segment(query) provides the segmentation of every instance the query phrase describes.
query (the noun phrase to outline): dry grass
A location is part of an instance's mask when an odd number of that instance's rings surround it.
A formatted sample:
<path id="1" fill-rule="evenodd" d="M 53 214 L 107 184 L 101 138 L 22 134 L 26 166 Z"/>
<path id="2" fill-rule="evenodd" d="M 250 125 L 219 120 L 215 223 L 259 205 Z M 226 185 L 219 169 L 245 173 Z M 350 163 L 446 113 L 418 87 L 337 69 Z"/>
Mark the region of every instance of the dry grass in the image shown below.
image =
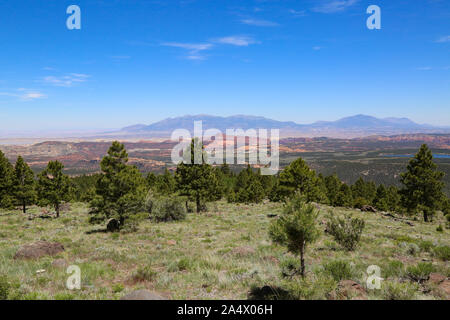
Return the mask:
<path id="1" fill-rule="evenodd" d="M 112 233 L 101 232 L 104 226 L 88 224 L 87 206 L 83 204 L 72 204 L 68 212 L 63 212 L 60 219 L 35 219 L 30 221 L 20 211 L 0 212 L 0 275 L 5 275 L 11 284 L 10 298 L 21 299 L 117 299 L 127 292 L 141 288 L 148 288 L 172 299 L 246 299 L 252 286 L 261 287 L 265 285 L 278 286 L 291 280 L 284 279 L 281 274 L 281 264 L 292 257 L 283 248 L 272 244 L 268 235 L 268 227 L 273 218 L 268 217 L 268 213 L 279 213 L 282 208 L 280 204 L 268 203 L 257 205 L 238 205 L 219 202 L 214 211 L 203 214 L 189 214 L 185 221 L 166 223 L 154 223 L 148 220 L 141 221 L 138 230 L 132 233 Z M 420 299 L 443 298 L 439 293 L 414 284 L 401 284 L 407 282 L 406 268 L 424 260 L 431 262 L 436 271 L 449 277 L 449 264 L 433 254 L 433 247 L 440 245 L 450 246 L 449 231 L 437 232 L 436 227 L 440 221 L 429 224 L 413 220 L 414 226 L 410 226 L 403 221 L 385 217 L 378 213 L 362 213 L 354 210 L 334 209 L 335 213 L 352 213 L 356 216 L 364 218 L 366 225 L 360 245 L 354 252 L 348 252 L 340 248 L 330 236 L 324 233 L 318 241 L 307 250 L 308 281 L 304 281 L 301 285 L 312 289 L 302 294 L 302 298 L 327 298 L 326 293 L 336 285 L 324 273 L 322 265 L 334 260 L 342 260 L 351 263 L 354 280 L 365 286 L 365 271 L 369 265 L 380 265 L 386 285 L 381 290 L 369 290 L 369 298 L 376 299 L 391 298 L 406 290 L 405 296 Z M 44 240 L 61 242 L 67 250 L 55 257 L 44 257 L 34 261 L 22 261 L 12 259 L 19 246 L 38 240 Z M 80 267 L 82 275 L 82 289 L 71 291 L 65 288 L 67 276 L 65 268 L 52 267 L 52 261 L 59 258 Z M 319 221 L 323 221 L 329 208 L 322 207 Z M 32 208 L 30 212 L 37 214 L 40 208 Z M 46 270 L 37 275 L 39 269 Z"/>

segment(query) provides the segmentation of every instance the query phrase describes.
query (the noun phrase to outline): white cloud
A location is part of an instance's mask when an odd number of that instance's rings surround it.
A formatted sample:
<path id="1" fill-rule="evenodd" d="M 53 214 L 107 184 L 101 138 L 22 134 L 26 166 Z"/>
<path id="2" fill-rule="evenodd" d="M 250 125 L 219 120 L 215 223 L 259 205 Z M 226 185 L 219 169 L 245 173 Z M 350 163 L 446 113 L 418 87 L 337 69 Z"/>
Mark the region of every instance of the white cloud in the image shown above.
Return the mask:
<path id="1" fill-rule="evenodd" d="M 44 94 L 36 90 L 31 89 L 19 88 L 11 92 L 0 92 L 0 96 L 6 96 L 16 98 L 23 101 L 30 101 L 38 99 L 46 98 L 47 96 Z"/>
<path id="2" fill-rule="evenodd" d="M 33 100 L 43 98 L 47 97 L 46 96 L 46 95 L 40 92 L 26 92 L 28 93 L 24 93 L 21 97 L 21 99 L 26 100 Z"/>
<path id="3" fill-rule="evenodd" d="M 166 46 L 180 48 L 184 49 L 188 51 L 188 54 L 186 58 L 192 60 L 203 60 L 205 57 L 201 54 L 202 52 L 203 51 L 211 49 L 214 45 L 210 43 L 200 43 L 198 44 L 186 43 L 170 42 L 168 43 L 164 43 L 161 45 Z"/>
<path id="4" fill-rule="evenodd" d="M 432 67 L 426 66 L 424 67 L 419 67 L 415 69 L 422 71 L 427 71 L 432 70 Z"/>
<path id="5" fill-rule="evenodd" d="M 279 24 L 275 22 L 265 20 L 249 19 L 244 19 L 240 21 L 242 22 L 241 23 L 254 26 L 265 27 L 271 27 L 278 26 Z"/>
<path id="6" fill-rule="evenodd" d="M 227 44 L 237 46 L 249 46 L 250 44 L 254 44 L 258 42 L 249 37 L 245 36 L 227 36 L 229 37 L 225 37 L 217 39 L 215 41 L 222 44 Z"/>
<path id="7" fill-rule="evenodd" d="M 294 16 L 297 17 L 302 17 L 306 16 L 306 11 L 304 10 L 297 11 L 297 10 L 292 9 L 288 11 Z"/>
<path id="8" fill-rule="evenodd" d="M 325 0 L 327 1 L 323 2 L 319 5 L 312 8 L 313 11 L 323 13 L 332 13 L 341 12 L 352 6 L 356 4 L 359 0 Z"/>
<path id="9" fill-rule="evenodd" d="M 78 83 L 81 83 L 87 81 L 87 80 L 90 76 L 86 74 L 74 73 L 72 73 L 67 75 L 59 77 L 53 76 L 47 76 L 43 78 L 43 81 L 48 84 L 60 87 L 71 87 Z"/>
<path id="10" fill-rule="evenodd" d="M 444 36 L 436 40 L 436 42 L 441 43 L 450 42 L 450 35 L 446 36 Z"/>
<path id="11" fill-rule="evenodd" d="M 123 55 L 116 55 L 114 56 L 110 56 L 111 59 L 116 60 L 127 60 L 131 58 L 131 56 Z"/>

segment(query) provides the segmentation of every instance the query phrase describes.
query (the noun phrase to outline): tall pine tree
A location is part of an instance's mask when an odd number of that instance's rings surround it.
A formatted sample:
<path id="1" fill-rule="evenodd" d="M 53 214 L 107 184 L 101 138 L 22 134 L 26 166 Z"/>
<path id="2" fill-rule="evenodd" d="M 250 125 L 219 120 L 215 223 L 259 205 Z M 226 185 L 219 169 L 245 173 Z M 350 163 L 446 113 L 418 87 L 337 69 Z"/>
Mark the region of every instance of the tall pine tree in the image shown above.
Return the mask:
<path id="1" fill-rule="evenodd" d="M 437 166 L 433 161 L 433 156 L 431 151 L 426 144 L 423 144 L 416 155 L 408 162 L 407 171 L 401 174 L 401 182 L 404 186 L 401 192 L 404 205 L 411 213 L 422 211 L 425 222 L 431 221 L 435 211 L 439 209 L 444 195 L 442 191 L 444 185 L 442 181 L 444 173 L 437 170 Z"/>
<path id="2" fill-rule="evenodd" d="M 39 200 L 42 204 L 46 205 L 48 204 L 53 206 L 55 210 L 58 218 L 60 215 L 60 206 L 63 201 L 68 201 L 70 196 L 69 191 L 69 177 L 63 173 L 63 164 L 58 161 L 50 161 L 47 166 L 38 176 L 38 194 Z"/>
<path id="3" fill-rule="evenodd" d="M 8 209 L 13 207 L 13 194 L 12 190 L 13 180 L 13 168 L 11 164 L 2 151 L 0 151 L 0 208 L 8 208 Z"/>
<path id="4" fill-rule="evenodd" d="M 128 155 L 123 144 L 119 143 L 118 141 L 114 141 L 108 151 L 106 156 L 102 160 L 100 164 L 102 172 L 101 176 L 97 181 L 95 198 L 91 202 L 91 213 L 93 217 L 90 222 L 98 222 L 111 218 L 118 219 L 120 229 L 125 225 L 126 220 L 138 212 L 143 208 L 143 204 L 146 192 L 146 183 L 144 178 L 137 168 L 127 164 L 128 160 Z"/>
<path id="5" fill-rule="evenodd" d="M 184 152 L 184 157 L 187 163 L 182 162 L 178 165 L 175 173 L 175 177 L 177 184 L 177 189 L 182 196 L 187 196 L 190 200 L 195 202 L 197 214 L 198 213 L 205 210 L 205 205 L 207 201 L 214 200 L 217 194 L 219 188 L 217 179 L 212 166 L 206 163 L 206 155 L 203 144 L 197 139 L 193 139 L 189 147 Z M 198 161 L 195 161 L 195 155 L 197 153 Z"/>
<path id="6" fill-rule="evenodd" d="M 34 174 L 33 172 L 21 156 L 20 155 L 17 159 L 14 170 L 13 181 L 13 190 L 15 199 L 18 204 L 22 206 L 23 213 L 26 213 L 26 209 L 27 205 L 35 204 L 34 203 L 36 200 L 36 187 Z"/>

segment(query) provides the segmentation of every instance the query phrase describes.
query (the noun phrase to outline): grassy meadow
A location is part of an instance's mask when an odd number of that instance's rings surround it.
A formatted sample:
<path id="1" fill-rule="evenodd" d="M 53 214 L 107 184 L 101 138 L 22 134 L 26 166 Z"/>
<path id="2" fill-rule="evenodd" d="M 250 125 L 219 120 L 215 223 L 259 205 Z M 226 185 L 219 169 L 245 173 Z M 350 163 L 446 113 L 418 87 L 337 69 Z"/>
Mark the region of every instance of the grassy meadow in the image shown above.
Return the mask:
<path id="1" fill-rule="evenodd" d="M 448 247 L 450 243 L 449 230 L 437 231 L 439 223 L 445 226 L 444 219 L 440 214 L 432 224 L 403 217 L 394 218 L 378 213 L 362 212 L 358 210 L 320 206 L 319 224 L 324 231 L 326 217 L 330 210 L 335 214 L 350 213 L 365 220 L 366 224 L 359 247 L 353 252 L 344 251 L 326 232 L 306 250 L 307 275 L 305 279 L 283 276 L 283 268 L 299 259 L 288 253 L 285 248 L 271 243 L 268 233 L 269 225 L 282 210 L 282 205 L 268 202 L 256 205 L 240 205 L 217 202 L 209 205 L 207 213 L 189 213 L 186 220 L 166 223 L 156 223 L 142 217 L 135 232 L 105 233 L 105 225 L 92 225 L 88 223 L 88 208 L 86 204 L 74 203 L 62 213 L 60 218 L 43 219 L 38 217 L 42 209 L 33 206 L 26 215 L 18 211 L 0 211 L 0 273 L 11 284 L 8 299 L 118 299 L 125 294 L 137 289 L 146 288 L 170 299 L 249 299 L 256 290 L 265 286 L 286 288 L 295 299 L 335 299 L 339 280 L 353 280 L 365 288 L 369 299 L 446 299 L 442 290 L 432 284 L 413 280 L 412 275 L 419 272 L 435 272 L 449 277 Z M 45 256 L 36 260 L 13 259 L 21 245 L 43 240 L 62 243 L 66 250 L 54 257 Z M 69 265 L 77 265 L 81 268 L 82 289 L 78 290 L 66 290 L 66 266 L 55 266 L 53 262 L 62 259 Z M 381 288 L 371 290 L 366 288 L 367 268 L 371 265 L 379 265 L 383 282 Z M 284 298 L 274 288 L 274 297 Z M 29 215 L 36 216 L 31 221 Z"/>

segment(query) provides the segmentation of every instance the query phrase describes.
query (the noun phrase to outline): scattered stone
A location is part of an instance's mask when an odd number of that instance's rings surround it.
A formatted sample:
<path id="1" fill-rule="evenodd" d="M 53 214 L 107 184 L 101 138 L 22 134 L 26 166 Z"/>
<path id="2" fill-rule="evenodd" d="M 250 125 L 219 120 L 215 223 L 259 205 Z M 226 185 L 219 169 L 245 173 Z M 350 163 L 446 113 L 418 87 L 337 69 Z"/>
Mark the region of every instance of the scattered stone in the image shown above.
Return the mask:
<path id="1" fill-rule="evenodd" d="M 363 205 L 361 209 L 362 212 L 374 212 L 374 213 L 378 211 L 372 206 L 368 205 Z"/>
<path id="2" fill-rule="evenodd" d="M 49 242 L 45 241 L 37 241 L 37 242 L 30 244 L 25 245 L 18 250 L 13 259 L 35 259 L 39 258 L 43 256 L 52 256 L 64 251 L 64 247 L 62 244 L 54 242 L 54 243 Z"/>
<path id="3" fill-rule="evenodd" d="M 120 227 L 120 222 L 116 219 L 112 218 L 108 220 L 107 225 L 107 230 L 110 232 L 114 232 L 119 231 Z"/>
<path id="4" fill-rule="evenodd" d="M 429 278 L 429 282 L 430 282 L 434 284 L 439 284 L 447 279 L 444 275 L 437 273 L 431 273 Z"/>
<path id="5" fill-rule="evenodd" d="M 445 280 L 439 284 L 439 288 L 446 296 L 447 300 L 450 300 L 450 280 L 447 279 Z"/>
<path id="6" fill-rule="evenodd" d="M 338 297 L 345 299 L 358 300 L 367 300 L 367 293 L 365 289 L 359 284 L 351 280 L 341 280 L 338 285 L 337 292 L 338 290 Z"/>
<path id="7" fill-rule="evenodd" d="M 44 269 L 40 269 L 36 271 L 36 274 L 40 274 L 46 272 L 46 270 Z"/>
<path id="8" fill-rule="evenodd" d="M 232 253 L 237 256 L 243 257 L 251 255 L 255 253 L 255 249 L 251 247 L 237 247 L 232 250 Z"/>
<path id="9" fill-rule="evenodd" d="M 411 222 L 407 221 L 405 223 L 410 226 L 414 226 L 415 225 Z"/>
<path id="10" fill-rule="evenodd" d="M 64 260 L 66 259 L 57 259 L 52 262 L 52 266 L 56 268 L 64 268 L 68 266 L 68 263 Z"/>
<path id="11" fill-rule="evenodd" d="M 175 245 L 178 243 L 174 240 L 168 240 L 167 243 L 169 245 Z"/>
<path id="12" fill-rule="evenodd" d="M 130 293 L 120 298 L 120 300 L 167 300 L 167 299 L 154 292 L 152 292 L 148 290 L 142 289 L 144 290 L 137 290 Z"/>
<path id="13" fill-rule="evenodd" d="M 438 289 L 445 295 L 447 300 L 450 300 L 450 281 L 448 278 L 441 274 L 437 273 L 431 273 L 428 282 L 431 284 L 437 286 Z"/>

